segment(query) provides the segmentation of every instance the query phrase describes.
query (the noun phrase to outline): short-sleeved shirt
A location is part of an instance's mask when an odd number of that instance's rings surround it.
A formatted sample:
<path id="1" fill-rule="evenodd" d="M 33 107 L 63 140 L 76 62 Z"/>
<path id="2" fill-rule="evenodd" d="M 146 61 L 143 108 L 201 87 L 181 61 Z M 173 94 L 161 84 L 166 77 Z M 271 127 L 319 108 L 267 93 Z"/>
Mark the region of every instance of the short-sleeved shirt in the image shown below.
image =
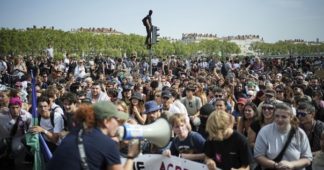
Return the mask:
<path id="1" fill-rule="evenodd" d="M 95 128 L 88 131 L 84 133 L 83 138 L 83 142 L 89 169 L 94 170 L 105 169 L 109 166 L 119 164 L 121 164 L 120 155 L 118 149 L 117 143 L 107 136 L 103 134 L 100 130 Z M 72 132 L 66 136 L 58 147 L 54 153 L 52 158 L 49 162 L 47 168 L 49 170 L 58 170 L 56 169 L 64 170 L 81 169 L 81 164 L 79 151 L 77 141 L 78 136 L 77 132 Z"/>
<path id="2" fill-rule="evenodd" d="M 203 153 L 203 148 L 205 141 L 205 140 L 199 133 L 195 132 L 189 132 L 189 133 L 186 139 L 182 141 L 177 137 L 172 140 L 172 143 L 170 148 L 171 154 L 177 156 L 181 153 L 193 153 L 191 154 Z"/>
<path id="3" fill-rule="evenodd" d="M 243 166 L 248 166 L 252 161 L 252 156 L 248 142 L 246 138 L 241 134 L 235 131 L 234 131 L 232 135 L 229 138 L 222 141 L 210 140 L 206 140 L 204 148 L 204 152 L 209 158 L 213 159 L 216 163 L 217 167 L 223 170 L 229 170 L 232 168 L 239 168 Z"/>
<path id="4" fill-rule="evenodd" d="M 260 131 L 257 137 L 254 150 L 254 157 L 264 156 L 268 158 L 273 160 L 279 154 L 283 147 L 289 135 L 289 131 L 285 133 L 278 132 L 277 124 L 274 122 L 263 127 Z M 307 136 L 304 131 L 300 128 L 298 128 L 294 135 L 283 156 L 282 160 L 293 161 L 298 160 L 302 158 L 306 158 L 312 161 L 312 155 L 310 145 Z"/>

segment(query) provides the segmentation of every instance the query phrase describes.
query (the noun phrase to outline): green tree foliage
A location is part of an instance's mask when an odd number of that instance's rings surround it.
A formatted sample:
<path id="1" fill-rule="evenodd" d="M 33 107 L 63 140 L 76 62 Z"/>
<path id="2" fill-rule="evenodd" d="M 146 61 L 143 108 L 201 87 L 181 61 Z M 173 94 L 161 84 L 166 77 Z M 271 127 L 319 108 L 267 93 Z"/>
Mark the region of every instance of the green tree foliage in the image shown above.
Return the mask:
<path id="1" fill-rule="evenodd" d="M 252 46 L 253 50 L 257 51 L 261 54 L 266 55 L 315 55 L 324 52 L 324 44 L 322 43 L 312 43 L 314 44 L 299 43 L 280 41 L 273 44 L 269 43 L 262 43 L 258 42 L 253 44 Z"/>
<path id="2" fill-rule="evenodd" d="M 135 52 L 140 56 L 148 56 L 148 52 L 144 44 L 144 38 L 145 37 L 133 34 L 128 35 L 122 34 L 118 35 L 114 34 L 109 35 L 86 32 L 67 32 L 59 30 L 40 28 L 30 28 L 26 30 L 7 29 L 3 28 L 0 31 L 0 54 L 7 54 L 38 55 L 42 55 L 49 44 L 53 45 L 55 52 L 55 58 L 62 58 L 63 54 L 67 52 L 78 57 L 91 56 L 102 54 L 105 56 L 113 56 L 120 57 L 124 54 L 130 54 Z M 165 39 L 161 39 L 153 48 L 154 54 L 160 57 L 165 57 L 173 54 L 184 57 L 192 57 L 199 52 L 208 55 L 216 55 L 220 53 L 223 55 L 227 55 L 236 54 L 240 52 L 239 48 L 236 44 L 225 41 L 215 40 L 206 40 L 199 43 L 191 43 L 187 44 L 181 41 L 169 41 Z"/>

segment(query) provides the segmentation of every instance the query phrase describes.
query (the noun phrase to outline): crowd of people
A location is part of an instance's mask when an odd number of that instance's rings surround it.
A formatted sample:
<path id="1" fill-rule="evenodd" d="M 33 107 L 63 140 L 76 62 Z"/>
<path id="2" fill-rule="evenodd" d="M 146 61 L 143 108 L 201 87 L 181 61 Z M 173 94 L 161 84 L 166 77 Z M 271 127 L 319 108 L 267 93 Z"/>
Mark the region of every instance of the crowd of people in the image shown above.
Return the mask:
<path id="1" fill-rule="evenodd" d="M 1 56 L 0 61 L 1 80 L 0 101 L 0 167 L 14 168 L 16 158 L 20 155 L 25 154 L 25 162 L 30 162 L 30 152 L 23 137 L 27 133 L 41 133 L 54 157 L 47 163 L 47 169 L 131 169 L 134 158 L 141 152 L 145 154 L 153 153 L 168 156 L 174 155 L 186 159 L 206 164 L 209 170 L 219 168 L 224 170 L 237 169 L 324 169 L 324 102 L 323 98 L 324 86 L 323 76 L 321 70 L 324 66 L 323 57 L 291 57 L 287 58 L 231 57 L 221 60 L 216 57 L 199 57 L 191 59 L 181 59 L 175 56 L 170 56 L 164 59 L 152 58 L 152 69 L 146 59 L 133 54 L 128 57 L 116 58 L 99 56 L 87 59 L 74 59 L 67 54 L 63 60 L 55 60 L 51 57 L 13 56 Z M 167 146 L 161 148 L 148 141 L 140 141 L 141 150 L 131 141 L 120 141 L 116 135 L 117 127 L 125 123 L 145 125 L 152 123 L 160 118 L 167 119 L 173 132 L 172 138 Z M 38 125 L 32 125 L 31 107 L 32 103 L 31 88 L 32 74 L 36 80 L 36 85 Z M 128 159 L 122 166 L 118 148 L 124 148 Z"/>

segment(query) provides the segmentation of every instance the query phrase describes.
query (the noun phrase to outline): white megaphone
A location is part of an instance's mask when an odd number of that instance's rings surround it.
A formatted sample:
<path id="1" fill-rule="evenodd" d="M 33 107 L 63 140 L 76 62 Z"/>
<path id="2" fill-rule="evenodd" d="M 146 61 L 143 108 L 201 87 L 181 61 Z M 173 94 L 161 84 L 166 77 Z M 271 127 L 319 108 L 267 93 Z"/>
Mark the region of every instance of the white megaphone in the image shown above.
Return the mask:
<path id="1" fill-rule="evenodd" d="M 159 147 L 163 147 L 167 145 L 169 143 L 171 136 L 171 131 L 170 126 L 167 120 L 162 118 L 160 118 L 151 124 L 145 125 L 141 125 L 123 124 L 125 125 L 119 127 L 118 132 L 117 132 L 120 139 L 121 140 L 125 140 L 138 139 L 143 140 L 141 139 L 146 139 L 152 143 Z"/>

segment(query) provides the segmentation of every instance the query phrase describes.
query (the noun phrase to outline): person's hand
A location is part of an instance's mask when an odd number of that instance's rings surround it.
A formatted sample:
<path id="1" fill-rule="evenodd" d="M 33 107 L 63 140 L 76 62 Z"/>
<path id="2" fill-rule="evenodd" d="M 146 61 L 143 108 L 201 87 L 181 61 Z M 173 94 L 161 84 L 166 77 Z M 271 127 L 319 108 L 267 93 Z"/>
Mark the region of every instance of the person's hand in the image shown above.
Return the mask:
<path id="1" fill-rule="evenodd" d="M 41 133 L 47 131 L 45 129 L 39 126 L 34 126 L 30 128 L 29 131 L 29 132 L 36 133 Z"/>
<path id="2" fill-rule="evenodd" d="M 130 140 L 128 143 L 128 152 L 127 157 L 132 158 L 133 158 L 137 157 L 140 153 L 141 149 L 140 146 L 141 144 L 139 140 L 137 139 L 132 139 L 134 140 Z"/>
<path id="3" fill-rule="evenodd" d="M 171 157 L 171 151 L 168 149 L 167 149 L 163 151 L 162 155 L 164 156 Z"/>
<path id="4" fill-rule="evenodd" d="M 214 160 L 211 159 L 207 159 L 209 160 L 205 160 L 207 161 L 205 162 L 209 170 L 217 170 L 216 164 Z"/>
<path id="5" fill-rule="evenodd" d="M 278 165 L 278 169 L 285 170 L 290 170 L 294 168 L 293 164 L 291 162 L 284 160 L 283 160 L 279 162 Z"/>

